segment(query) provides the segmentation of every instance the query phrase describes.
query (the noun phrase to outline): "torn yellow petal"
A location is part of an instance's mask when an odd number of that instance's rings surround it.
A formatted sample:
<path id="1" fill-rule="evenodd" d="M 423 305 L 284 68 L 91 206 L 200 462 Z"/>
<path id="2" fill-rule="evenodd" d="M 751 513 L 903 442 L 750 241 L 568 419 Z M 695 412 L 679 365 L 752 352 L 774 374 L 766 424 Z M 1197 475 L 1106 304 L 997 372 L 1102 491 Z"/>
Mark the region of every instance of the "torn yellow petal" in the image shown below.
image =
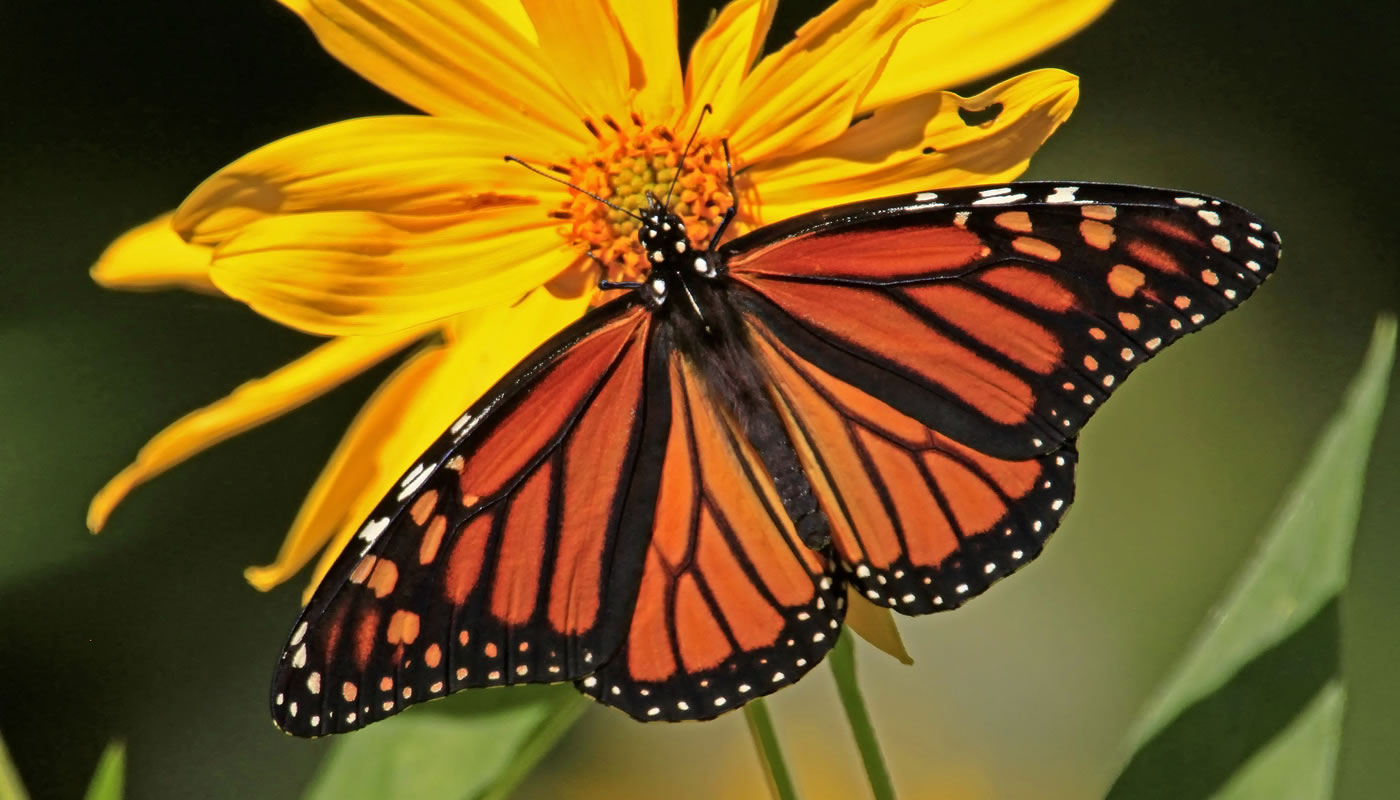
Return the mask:
<path id="1" fill-rule="evenodd" d="M 678 123 L 678 130 L 691 130 L 696 124 L 700 113 L 706 103 L 713 105 L 714 114 L 707 124 L 709 130 L 727 133 L 734 124 L 741 84 L 762 48 L 777 7 L 777 0 L 733 0 L 721 10 L 714 22 L 697 40 L 692 48 L 684 81 L 685 94 L 688 104 L 685 116 Z"/>
<path id="2" fill-rule="evenodd" d="M 530 16 L 538 36 L 540 59 L 549 67 L 559 84 L 572 98 L 584 114 L 596 120 L 610 114 L 614 119 L 624 118 L 628 111 L 628 99 L 631 91 L 628 53 L 621 30 L 609 4 L 600 1 L 560 3 L 556 0 L 522 0 L 522 4 Z"/>
<path id="3" fill-rule="evenodd" d="M 105 288 L 139 290 L 179 287 L 205 292 L 217 292 L 209 277 L 210 248 L 186 243 L 172 228 L 172 213 L 167 213 L 124 233 L 109 245 L 91 269 L 90 274 L 94 281 Z"/>
<path id="4" fill-rule="evenodd" d="M 373 474 L 356 482 L 354 491 L 336 492 L 336 497 L 356 496 L 317 565 L 307 590 L 309 594 L 381 498 L 439 435 L 491 386 L 545 340 L 586 311 L 595 288 L 579 284 L 576 292 L 552 285 L 535 290 L 511 307 L 495 307 L 459 317 L 449 328 L 443 355 L 402 402 L 392 398 L 372 401 L 374 406 L 384 406 L 385 411 L 367 406 L 361 415 L 367 422 L 356 421 L 338 453 L 367 453 L 356 457 L 371 462 Z M 277 563 L 249 576 L 260 579 L 255 585 L 265 588 L 295 572 L 305 561 L 283 560 L 281 553 Z M 288 541 L 325 541 L 325 529 L 294 530 Z M 338 483 L 335 459 L 318 485 Z"/>
<path id="5" fill-rule="evenodd" d="M 419 336 L 421 331 L 381 337 L 358 337 L 330 341 L 265 377 L 244 383 L 226 397 L 181 418 L 153 437 L 139 452 L 135 461 L 107 483 L 94 497 L 88 510 L 87 525 L 95 534 L 103 527 L 111 511 L 134 487 L 211 446 L 296 408 L 378 362 Z"/>
<path id="6" fill-rule="evenodd" d="M 915 2 L 870 3 L 866 0 L 839 0 L 799 29 L 795 38 L 777 52 L 765 57 L 743 81 L 733 114 L 730 145 L 744 164 L 755 164 L 773 155 L 809 149 L 837 137 L 848 127 L 860 99 L 883 64 L 895 39 L 920 9 Z"/>
<path id="7" fill-rule="evenodd" d="M 468 310 L 510 302 L 559 273 L 576 257 L 556 231 L 558 221 L 545 216 L 551 203 L 484 208 L 470 214 L 436 218 L 403 217 L 355 212 L 328 212 L 270 217 L 248 226 L 216 249 L 210 275 L 221 290 L 275 321 L 308 332 L 327 335 L 376 334 L 435 322 Z"/>
<path id="8" fill-rule="evenodd" d="M 627 44 L 632 88 L 636 91 L 632 106 L 647 119 L 653 121 L 669 121 L 674 111 L 683 104 L 681 71 L 677 43 L 677 17 L 676 0 L 610 0 L 614 15 L 620 24 Z"/>
<path id="9" fill-rule="evenodd" d="M 861 112 L 940 89 L 949 89 L 997 72 L 1022 61 L 1059 42 L 1088 25 L 1109 7 L 1113 0 L 970 0 L 954 11 L 913 27 L 898 40 L 887 64 L 860 104 Z"/>
<path id="10" fill-rule="evenodd" d="M 536 125 L 565 151 L 586 145 L 586 131 L 577 123 L 578 113 L 540 58 L 539 48 L 519 32 L 516 22 L 507 20 L 485 5 L 463 3 L 458 0 L 418 0 L 409 4 L 398 0 L 279 0 L 303 19 L 329 53 L 371 82 L 432 115 L 493 120 L 522 130 Z"/>
<path id="11" fill-rule="evenodd" d="M 548 144 L 524 131 L 515 131 L 491 122 L 455 120 L 422 116 L 388 116 L 351 119 L 288 136 L 247 154 L 210 176 L 187 197 L 175 214 L 174 229 L 195 243 L 217 244 L 252 222 L 272 215 L 341 210 L 430 216 L 460 213 L 500 202 L 500 196 L 528 196 L 559 191 L 557 184 L 503 159 L 507 153 L 535 163 L 546 163 L 555 153 Z"/>
<path id="12" fill-rule="evenodd" d="M 762 220 L 768 223 L 821 207 L 876 197 L 946 187 L 1010 181 L 1021 174 L 1038 148 L 1071 115 L 1078 98 L 1078 78 L 1062 70 L 1044 69 L 1017 76 L 968 99 L 946 91 L 913 98 L 875 112 L 873 116 L 853 126 L 831 143 L 804 153 L 754 166 L 749 172 L 759 198 Z M 1002 108 L 995 118 L 972 126 L 963 121 L 960 111 L 982 111 L 998 104 Z"/>
<path id="13" fill-rule="evenodd" d="M 845 624 L 867 642 L 906 665 L 910 665 L 914 663 L 905 646 L 894 619 L 894 614 L 889 609 L 877 606 L 871 603 L 854 588 L 849 588 Z"/>

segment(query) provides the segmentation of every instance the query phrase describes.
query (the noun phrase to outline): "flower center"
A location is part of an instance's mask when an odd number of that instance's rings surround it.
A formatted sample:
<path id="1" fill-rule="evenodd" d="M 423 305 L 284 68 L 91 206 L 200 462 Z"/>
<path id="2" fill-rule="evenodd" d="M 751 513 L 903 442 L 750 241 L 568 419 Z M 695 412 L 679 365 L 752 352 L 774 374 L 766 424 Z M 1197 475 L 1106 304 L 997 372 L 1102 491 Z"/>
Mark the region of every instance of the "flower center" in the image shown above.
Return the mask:
<path id="1" fill-rule="evenodd" d="M 704 251 L 719 219 L 734 201 L 728 190 L 724 153 L 718 137 L 697 137 L 681 165 L 685 141 L 666 126 L 646 126 L 634 115 L 635 129 L 621 131 L 614 124 L 599 134 L 600 146 L 593 154 L 569 162 L 569 181 L 634 214 L 647 207 L 648 192 L 663 203 L 670 191 L 670 210 L 683 220 L 693 248 Z M 638 220 L 622 211 L 610 208 L 583 194 L 571 190 L 571 197 L 555 215 L 570 222 L 559 231 L 569 241 L 585 245 L 606 265 L 607 280 L 639 281 L 646 271 L 645 251 L 637 242 Z"/>

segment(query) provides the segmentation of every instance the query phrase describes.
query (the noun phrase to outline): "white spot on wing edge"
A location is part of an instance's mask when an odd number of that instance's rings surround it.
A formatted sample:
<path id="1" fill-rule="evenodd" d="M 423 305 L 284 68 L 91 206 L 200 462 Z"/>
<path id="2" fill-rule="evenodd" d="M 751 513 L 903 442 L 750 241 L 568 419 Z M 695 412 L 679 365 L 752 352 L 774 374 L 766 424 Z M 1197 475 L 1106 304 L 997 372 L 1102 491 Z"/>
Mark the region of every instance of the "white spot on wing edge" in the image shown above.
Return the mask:
<path id="1" fill-rule="evenodd" d="M 400 484 L 401 490 L 396 497 L 396 500 L 401 501 L 413 494 L 421 487 L 436 469 L 436 465 L 427 465 L 420 463 L 413 468 Z"/>
<path id="2" fill-rule="evenodd" d="M 978 193 L 982 198 L 1008 194 L 1012 191 L 1010 187 L 1001 187 L 982 190 Z"/>
<path id="3" fill-rule="evenodd" d="M 1046 203 L 1071 203 L 1078 202 L 1074 195 L 1078 191 L 1079 187 L 1075 186 L 1064 186 L 1062 187 L 1055 187 L 1053 191 L 1046 199 Z"/>
<path id="4" fill-rule="evenodd" d="M 921 192 L 915 195 L 914 201 L 920 203 L 931 202 L 937 200 L 938 194 L 934 192 Z"/>
<path id="5" fill-rule="evenodd" d="M 1206 201 L 1204 199 L 1195 197 L 1178 197 L 1174 199 L 1177 204 L 1190 207 L 1197 207 L 1205 205 Z"/>
<path id="6" fill-rule="evenodd" d="M 1027 195 L 1018 193 L 1016 194 L 1008 194 L 989 196 L 985 196 L 978 200 L 973 201 L 972 205 L 994 205 L 1015 203 L 1020 201 L 1026 199 Z"/>
<path id="7" fill-rule="evenodd" d="M 360 552 L 363 556 L 374 544 L 390 523 L 390 518 L 386 516 L 378 519 L 368 521 L 355 538 L 365 541 L 365 545 Z"/>
<path id="8" fill-rule="evenodd" d="M 309 623 L 303 620 L 296 629 L 290 641 L 290 645 L 293 646 L 299 645 L 308 629 Z"/>

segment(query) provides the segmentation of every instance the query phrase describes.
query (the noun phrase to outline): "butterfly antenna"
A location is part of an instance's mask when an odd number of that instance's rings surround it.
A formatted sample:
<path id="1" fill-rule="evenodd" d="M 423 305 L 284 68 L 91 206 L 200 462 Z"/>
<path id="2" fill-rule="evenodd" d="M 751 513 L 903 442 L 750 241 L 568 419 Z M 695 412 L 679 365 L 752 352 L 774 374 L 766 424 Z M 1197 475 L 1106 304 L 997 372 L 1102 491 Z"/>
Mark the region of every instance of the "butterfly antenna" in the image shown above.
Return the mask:
<path id="1" fill-rule="evenodd" d="M 596 194 L 531 165 L 516 157 L 506 154 L 504 161 L 516 163 L 543 177 L 562 184 L 594 199 L 608 207 L 628 215 L 639 221 L 645 221 L 639 214 L 617 205 Z"/>
<path id="2" fill-rule="evenodd" d="M 672 193 L 684 167 L 685 159 L 689 155 L 690 149 L 694 142 L 706 114 L 712 113 L 713 109 L 707 102 L 702 108 L 694 130 L 685 147 L 682 156 L 667 192 L 663 207 L 669 212 Z"/>

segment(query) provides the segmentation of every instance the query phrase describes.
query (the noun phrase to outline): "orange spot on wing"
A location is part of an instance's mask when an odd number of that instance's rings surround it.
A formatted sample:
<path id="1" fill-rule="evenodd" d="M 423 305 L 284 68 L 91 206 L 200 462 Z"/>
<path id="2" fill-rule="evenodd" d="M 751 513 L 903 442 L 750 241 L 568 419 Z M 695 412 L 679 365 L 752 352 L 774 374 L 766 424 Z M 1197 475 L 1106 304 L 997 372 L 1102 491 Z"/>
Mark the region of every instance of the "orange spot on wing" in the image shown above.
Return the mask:
<path id="1" fill-rule="evenodd" d="M 437 490 L 429 490 L 418 498 L 410 509 L 410 513 L 414 523 L 421 526 L 426 521 L 436 505 L 439 495 Z"/>
<path id="2" fill-rule="evenodd" d="M 427 667 L 431 668 L 435 668 L 439 666 L 441 662 L 441 649 L 439 645 L 435 643 L 426 648 L 424 655 L 424 662 Z"/>
<path id="3" fill-rule="evenodd" d="M 552 463 L 546 462 L 517 490 L 508 510 L 497 563 L 491 605 L 492 614 L 504 622 L 517 625 L 526 623 L 533 614 L 540 588 L 538 580 L 544 557 L 544 544 L 547 531 L 550 489 L 554 470 Z"/>
<path id="4" fill-rule="evenodd" d="M 1116 238 L 1116 234 L 1113 227 L 1105 223 L 1086 219 L 1080 223 L 1080 234 L 1088 245 L 1100 250 L 1106 250 L 1112 245 Z"/>
<path id="5" fill-rule="evenodd" d="M 393 687 L 393 679 L 388 676 L 384 676 L 381 680 L 379 686 L 380 690 L 386 692 L 391 691 Z"/>
<path id="6" fill-rule="evenodd" d="M 1105 205 L 1086 205 L 1081 207 L 1081 212 L 1084 217 L 1092 220 L 1109 221 L 1113 220 L 1116 216 L 1116 207 Z"/>
<path id="7" fill-rule="evenodd" d="M 394 612 L 386 628 L 386 640 L 391 644 L 401 644 L 405 645 L 412 644 L 416 639 L 419 633 L 420 619 L 419 614 L 403 609 Z"/>
<path id="8" fill-rule="evenodd" d="M 702 511 L 699 529 L 697 560 L 702 574 L 728 624 L 729 628 L 740 647 L 746 650 L 752 650 L 772 644 L 783 628 L 783 618 L 763 597 L 747 576 L 709 513 Z"/>
<path id="9" fill-rule="evenodd" d="M 483 651 L 488 658 L 493 658 L 497 657 L 499 651 L 497 645 L 493 642 L 489 642 L 484 646 Z"/>
<path id="10" fill-rule="evenodd" d="M 1011 244 L 1012 248 L 1031 257 L 1047 261 L 1058 261 L 1061 257 L 1061 251 L 1049 242 L 1031 237 L 1021 236 L 1012 240 Z"/>
<path id="11" fill-rule="evenodd" d="M 696 672 L 714 668 L 732 654 L 732 648 L 701 594 L 693 576 L 687 572 L 679 579 L 676 591 L 675 622 L 681 659 L 687 671 Z"/>
<path id="12" fill-rule="evenodd" d="M 1110 271 L 1108 277 L 1108 283 L 1111 290 L 1117 295 L 1124 298 L 1131 297 L 1145 283 L 1145 275 L 1139 270 L 1127 265 L 1120 264 L 1114 266 Z"/>
<path id="13" fill-rule="evenodd" d="M 1201 278 L 1204 283 L 1210 286 L 1215 286 L 1219 284 L 1219 279 L 1216 273 L 1211 270 L 1207 269 L 1201 271 Z"/>
<path id="14" fill-rule="evenodd" d="M 445 515 L 439 514 L 430 521 L 426 528 L 420 545 L 419 556 L 420 565 L 428 565 L 435 559 L 446 530 L 447 523 Z"/>
<path id="15" fill-rule="evenodd" d="M 358 696 L 358 686 L 350 681 L 345 681 L 342 686 L 342 697 L 347 702 L 354 702 Z"/>
<path id="16" fill-rule="evenodd" d="M 628 636 L 628 671 L 633 679 L 639 681 L 662 681 L 672 676 L 676 670 L 667 622 L 669 610 L 666 599 L 667 576 L 661 558 L 654 547 L 649 549 L 639 593 Z"/>
<path id="17" fill-rule="evenodd" d="M 443 584 L 445 598 L 455 606 L 461 607 L 477 585 L 483 565 L 485 548 L 488 540 L 492 523 L 492 514 L 482 514 L 471 521 L 455 540 L 448 558 L 446 575 Z"/>
<path id="18" fill-rule="evenodd" d="M 1009 211 L 997 215 L 994 219 L 995 224 L 1008 230 L 1021 233 L 1030 233 L 1032 229 L 1032 223 L 1028 213 L 1024 211 Z"/>
<path id="19" fill-rule="evenodd" d="M 1118 312 L 1117 316 L 1120 324 L 1125 330 L 1134 331 L 1140 327 L 1140 319 L 1136 314 L 1129 312 Z"/>
<path id="20" fill-rule="evenodd" d="M 375 566 L 369 578 L 367 585 L 374 593 L 376 597 L 381 599 L 392 593 L 397 582 L 399 572 L 397 566 L 393 561 L 382 557 Z"/>
<path id="21" fill-rule="evenodd" d="M 1027 268 L 1009 266 L 988 269 L 978 273 L 978 279 L 981 283 L 1004 292 L 1045 310 L 1060 312 L 1066 311 L 1078 305 L 1074 294 L 1053 278 Z"/>

